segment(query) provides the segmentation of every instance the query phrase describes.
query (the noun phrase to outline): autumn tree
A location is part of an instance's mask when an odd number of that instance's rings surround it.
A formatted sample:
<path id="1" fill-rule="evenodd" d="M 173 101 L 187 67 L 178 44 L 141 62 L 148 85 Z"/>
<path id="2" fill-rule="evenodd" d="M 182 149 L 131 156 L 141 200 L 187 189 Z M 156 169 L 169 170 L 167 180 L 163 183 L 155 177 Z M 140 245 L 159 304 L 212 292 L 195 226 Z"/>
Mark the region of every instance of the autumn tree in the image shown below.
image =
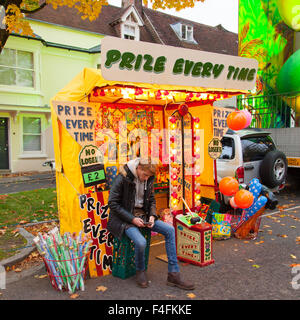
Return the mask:
<path id="1" fill-rule="evenodd" d="M 52 5 L 54 9 L 60 7 L 64 7 L 76 8 L 82 19 L 88 19 L 93 22 L 100 14 L 102 6 L 108 5 L 107 0 L 44 0 L 0 0 L 0 54 L 8 38 L 11 33 L 15 33 L 28 36 L 34 36 L 33 32 L 30 26 L 29 21 L 25 19 L 26 13 L 33 13 L 43 9 L 46 5 Z M 178 10 L 189 7 L 194 7 L 195 2 L 203 2 L 206 0 L 142 0 L 146 5 L 147 1 L 151 4 L 153 9 L 167 9 L 174 8 Z"/>

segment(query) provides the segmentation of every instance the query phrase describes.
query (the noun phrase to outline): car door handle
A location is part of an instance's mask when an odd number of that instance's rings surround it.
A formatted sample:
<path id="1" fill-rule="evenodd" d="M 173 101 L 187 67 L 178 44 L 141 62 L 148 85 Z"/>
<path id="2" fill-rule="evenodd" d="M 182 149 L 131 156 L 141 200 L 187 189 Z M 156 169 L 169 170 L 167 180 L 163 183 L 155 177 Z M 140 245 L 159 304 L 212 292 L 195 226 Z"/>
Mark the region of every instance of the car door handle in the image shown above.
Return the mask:
<path id="1" fill-rule="evenodd" d="M 253 170 L 254 168 L 254 166 L 250 165 L 252 166 L 246 166 L 243 168 L 247 171 L 248 170 Z"/>

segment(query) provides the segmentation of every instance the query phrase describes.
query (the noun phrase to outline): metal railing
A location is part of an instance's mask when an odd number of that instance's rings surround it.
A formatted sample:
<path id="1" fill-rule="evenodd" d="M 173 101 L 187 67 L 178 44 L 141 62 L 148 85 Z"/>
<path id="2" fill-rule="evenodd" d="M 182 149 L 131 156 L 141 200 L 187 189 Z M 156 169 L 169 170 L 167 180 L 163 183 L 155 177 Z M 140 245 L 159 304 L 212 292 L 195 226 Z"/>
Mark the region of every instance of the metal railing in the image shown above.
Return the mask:
<path id="1" fill-rule="evenodd" d="M 257 95 L 244 97 L 245 96 L 239 96 L 237 99 L 237 105 L 238 109 L 247 109 L 252 115 L 252 121 L 250 127 L 255 128 L 281 128 L 300 127 L 300 91 L 296 91 L 298 92 L 293 92 L 282 94 Z"/>

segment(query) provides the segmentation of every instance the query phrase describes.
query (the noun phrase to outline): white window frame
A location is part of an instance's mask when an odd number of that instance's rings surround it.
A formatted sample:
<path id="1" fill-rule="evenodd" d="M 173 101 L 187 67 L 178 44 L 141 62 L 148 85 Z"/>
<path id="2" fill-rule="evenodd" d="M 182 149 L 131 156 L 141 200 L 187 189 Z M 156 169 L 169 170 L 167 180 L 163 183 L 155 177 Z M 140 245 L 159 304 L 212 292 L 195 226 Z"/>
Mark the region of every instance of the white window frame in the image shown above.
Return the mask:
<path id="1" fill-rule="evenodd" d="M 133 22 L 127 21 L 121 25 L 121 38 L 126 39 L 125 36 L 126 35 L 125 30 L 126 26 L 135 28 L 134 29 L 134 39 L 131 40 L 134 40 L 139 41 L 140 39 L 140 35 L 139 28 L 138 24 Z M 133 35 L 128 35 L 131 36 Z"/>
<path id="2" fill-rule="evenodd" d="M 19 158 L 44 158 L 48 156 L 45 152 L 45 145 L 46 145 L 44 132 L 45 130 L 46 125 L 46 121 L 45 116 L 41 115 L 28 113 L 25 113 L 20 115 L 19 123 L 20 133 L 19 137 L 20 141 L 20 154 Z M 41 122 L 41 131 L 40 135 L 41 143 L 41 150 L 35 151 L 24 151 L 23 138 L 24 134 L 23 123 L 23 119 L 26 118 L 39 118 Z"/>
<path id="3" fill-rule="evenodd" d="M 33 73 L 34 71 L 33 87 L 28 87 L 13 85 L 4 85 L 0 84 L 0 91 L 5 92 L 21 93 L 30 94 L 37 94 L 41 95 L 40 88 L 40 60 L 39 49 L 35 48 L 31 45 L 29 45 L 23 44 L 21 48 L 18 45 L 14 44 L 10 44 L 5 46 L 5 48 L 10 49 L 29 52 L 33 54 Z"/>
<path id="4" fill-rule="evenodd" d="M 181 36 L 182 40 L 193 42 L 194 41 L 193 36 L 193 26 L 184 24 L 181 24 Z M 183 30 L 185 27 L 185 32 L 183 32 Z"/>
<path id="5" fill-rule="evenodd" d="M 31 90 L 36 88 L 36 74 L 35 59 L 36 61 L 35 53 L 31 50 L 16 49 L 16 48 L 5 47 L 4 49 L 12 50 L 16 51 L 16 53 L 21 51 L 31 53 L 32 55 L 33 62 L 32 69 L 15 66 L 12 66 L 0 65 L 1 66 L 12 69 L 14 69 L 19 70 L 17 69 L 24 70 L 29 70 L 32 72 L 33 76 L 32 83 L 33 81 L 33 85 L 32 87 L 17 85 L 19 84 L 12 85 L 8 85 L 0 84 L 0 88 L 1 87 L 18 88 L 27 89 Z"/>

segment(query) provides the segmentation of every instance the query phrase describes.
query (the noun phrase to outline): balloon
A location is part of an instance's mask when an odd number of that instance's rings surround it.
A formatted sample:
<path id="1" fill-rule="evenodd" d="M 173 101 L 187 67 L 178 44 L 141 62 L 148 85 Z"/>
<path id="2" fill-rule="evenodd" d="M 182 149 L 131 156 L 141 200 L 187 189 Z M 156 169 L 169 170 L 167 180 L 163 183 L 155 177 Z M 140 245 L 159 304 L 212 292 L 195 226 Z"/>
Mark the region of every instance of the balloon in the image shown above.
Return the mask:
<path id="1" fill-rule="evenodd" d="M 233 196 L 239 189 L 239 184 L 237 180 L 235 178 L 231 177 L 225 177 L 220 181 L 219 185 L 219 189 L 221 193 L 227 196 Z"/>
<path id="2" fill-rule="evenodd" d="M 276 85 L 279 92 L 279 93 L 296 92 L 300 91 L 299 72 L 300 74 L 300 50 L 298 50 L 290 56 L 286 61 L 282 67 L 279 73 L 276 81 Z"/>
<path id="3" fill-rule="evenodd" d="M 229 201 L 231 206 L 231 207 L 235 209 L 239 207 L 235 204 L 234 199 L 234 197 L 232 197 L 232 199 L 231 197 Z"/>
<path id="4" fill-rule="evenodd" d="M 254 199 L 253 194 L 247 190 L 241 189 L 236 193 L 234 197 L 234 201 L 238 208 L 242 209 L 246 209 L 250 207 L 253 203 Z"/>
<path id="5" fill-rule="evenodd" d="M 299 7 L 299 0 L 277 0 L 278 11 L 279 11 L 281 17 L 286 24 L 291 28 L 296 31 L 300 31 L 300 26 Z"/>
<path id="6" fill-rule="evenodd" d="M 235 130 L 240 130 L 245 128 L 247 121 L 246 115 L 244 112 L 238 111 L 234 111 L 229 114 L 227 118 L 227 124 L 230 129 Z"/>
<path id="7" fill-rule="evenodd" d="M 249 127 L 249 124 L 250 126 L 252 120 L 252 116 L 250 112 L 246 109 L 245 109 L 240 112 L 243 112 L 246 116 L 246 123 L 245 128 Z"/>

